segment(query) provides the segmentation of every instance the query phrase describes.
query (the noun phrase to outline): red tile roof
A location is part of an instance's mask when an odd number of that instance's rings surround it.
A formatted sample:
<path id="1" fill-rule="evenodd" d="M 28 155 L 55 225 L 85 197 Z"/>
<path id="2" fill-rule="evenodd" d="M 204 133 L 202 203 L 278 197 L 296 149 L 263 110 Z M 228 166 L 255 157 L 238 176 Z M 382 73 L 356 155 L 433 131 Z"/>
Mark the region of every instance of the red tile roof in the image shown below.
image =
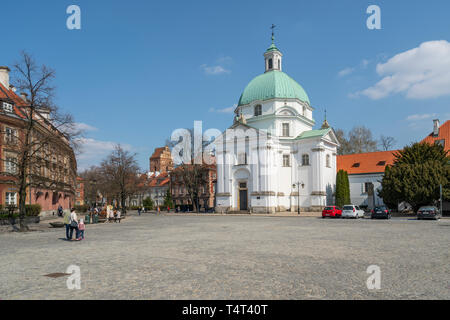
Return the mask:
<path id="1" fill-rule="evenodd" d="M 164 147 L 156 148 L 153 154 L 150 158 L 151 159 L 159 158 L 161 154 L 162 154 L 165 149 L 166 151 L 167 146 Z M 168 151 L 170 151 L 169 149 Z"/>
<path id="2" fill-rule="evenodd" d="M 5 99 L 11 100 L 15 105 L 14 109 L 14 113 L 18 116 L 22 118 L 26 118 L 25 117 L 22 113 L 17 107 L 25 106 L 27 105 L 21 97 L 20 97 L 13 91 L 9 88 L 6 88 L 1 82 L 0 85 L 0 98 Z"/>
<path id="3" fill-rule="evenodd" d="M 398 151 L 396 150 L 392 151 L 388 151 L 367 153 L 360 154 L 344 155 L 337 156 L 337 170 L 344 170 L 348 172 L 348 174 L 357 174 L 380 173 L 384 173 L 386 166 L 394 163 L 395 158 L 394 154 Z"/>
<path id="4" fill-rule="evenodd" d="M 441 140 L 445 140 L 444 143 L 444 148 L 446 151 L 450 151 L 450 120 L 447 120 L 444 124 L 440 126 L 439 130 L 439 134 L 437 137 L 433 136 L 433 132 L 425 138 L 422 142 L 426 142 L 432 144 L 433 144 L 437 141 Z"/>

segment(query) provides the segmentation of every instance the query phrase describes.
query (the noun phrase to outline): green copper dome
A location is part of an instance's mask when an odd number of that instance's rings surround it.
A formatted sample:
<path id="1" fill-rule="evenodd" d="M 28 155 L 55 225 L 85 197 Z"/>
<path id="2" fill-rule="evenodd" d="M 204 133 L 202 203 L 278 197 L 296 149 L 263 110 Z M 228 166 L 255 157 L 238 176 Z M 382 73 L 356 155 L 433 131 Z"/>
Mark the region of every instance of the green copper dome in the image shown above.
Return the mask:
<path id="1" fill-rule="evenodd" d="M 254 101 L 260 100 L 262 101 L 277 98 L 289 98 L 298 99 L 304 102 L 310 103 L 309 99 L 304 89 L 293 79 L 282 71 L 274 70 L 265 73 L 254 78 L 247 86 L 241 96 L 239 102 L 238 106 L 249 104 Z"/>

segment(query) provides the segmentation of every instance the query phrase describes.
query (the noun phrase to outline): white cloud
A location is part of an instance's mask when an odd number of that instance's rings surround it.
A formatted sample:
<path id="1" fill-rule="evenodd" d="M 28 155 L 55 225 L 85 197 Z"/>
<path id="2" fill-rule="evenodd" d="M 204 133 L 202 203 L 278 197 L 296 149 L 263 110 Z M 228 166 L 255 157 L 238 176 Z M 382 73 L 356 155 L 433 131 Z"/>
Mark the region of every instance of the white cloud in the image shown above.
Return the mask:
<path id="1" fill-rule="evenodd" d="M 76 141 L 80 144 L 80 153 L 77 157 L 78 167 L 78 171 L 82 171 L 88 168 L 93 165 L 97 165 L 114 150 L 114 148 L 117 144 L 116 142 L 104 141 L 96 140 L 92 138 L 80 138 Z M 133 148 L 127 144 L 120 144 L 126 150 L 130 150 Z"/>
<path id="2" fill-rule="evenodd" d="M 406 121 L 416 121 L 429 119 L 437 117 L 437 114 L 435 113 L 431 114 L 417 114 L 411 115 L 406 118 Z"/>
<path id="3" fill-rule="evenodd" d="M 99 129 L 97 128 L 85 123 L 74 123 L 74 126 L 76 130 L 89 131 L 96 131 Z"/>
<path id="4" fill-rule="evenodd" d="M 366 59 L 363 59 L 361 63 L 362 68 L 365 68 L 363 69 L 367 68 L 368 64 L 369 66 L 370 61 Z"/>
<path id="5" fill-rule="evenodd" d="M 206 74 L 210 75 L 214 75 L 227 74 L 232 72 L 220 65 L 214 66 L 208 66 L 205 64 L 204 63 L 201 67 L 205 73 Z"/>
<path id="6" fill-rule="evenodd" d="M 356 69 L 352 68 L 349 67 L 344 69 L 340 71 L 339 71 L 338 75 L 339 77 L 343 77 L 348 75 L 354 72 L 355 70 Z"/>
<path id="7" fill-rule="evenodd" d="M 383 77 L 378 83 L 358 93 L 366 96 L 374 100 L 381 99 L 396 94 L 400 93 L 411 99 L 420 99 L 435 98 L 447 95 L 450 95 L 450 43 L 444 40 L 439 41 L 431 41 L 422 43 L 419 47 L 397 54 L 385 63 L 381 63 L 377 65 L 376 70 L 379 75 Z"/>
<path id="8" fill-rule="evenodd" d="M 231 113 L 229 114 L 233 113 L 237 106 L 237 104 L 233 105 L 233 106 L 221 109 L 210 108 L 209 111 L 209 112 L 226 113 Z"/>

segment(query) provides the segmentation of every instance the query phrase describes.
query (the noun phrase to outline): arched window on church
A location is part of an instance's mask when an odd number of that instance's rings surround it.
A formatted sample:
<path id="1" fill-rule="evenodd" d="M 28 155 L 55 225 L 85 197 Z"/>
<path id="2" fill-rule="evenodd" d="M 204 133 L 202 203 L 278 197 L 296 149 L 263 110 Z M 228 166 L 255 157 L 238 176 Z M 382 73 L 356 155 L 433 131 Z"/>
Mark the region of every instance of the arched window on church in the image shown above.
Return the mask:
<path id="1" fill-rule="evenodd" d="M 326 167 L 331 168 L 331 159 L 330 155 L 326 155 Z"/>
<path id="2" fill-rule="evenodd" d="M 281 64 L 280 66 L 281 63 L 279 58 L 278 61 L 278 69 L 281 70 Z"/>
<path id="3" fill-rule="evenodd" d="M 256 105 L 254 108 L 254 116 L 258 116 L 262 115 L 262 106 L 260 105 Z"/>
<path id="4" fill-rule="evenodd" d="M 303 154 L 302 157 L 302 165 L 305 166 L 309 166 L 310 164 L 309 159 L 309 155 L 307 154 Z"/>
<path id="5" fill-rule="evenodd" d="M 270 59 L 268 61 L 268 68 L 270 71 L 273 67 L 273 61 L 274 60 Z"/>

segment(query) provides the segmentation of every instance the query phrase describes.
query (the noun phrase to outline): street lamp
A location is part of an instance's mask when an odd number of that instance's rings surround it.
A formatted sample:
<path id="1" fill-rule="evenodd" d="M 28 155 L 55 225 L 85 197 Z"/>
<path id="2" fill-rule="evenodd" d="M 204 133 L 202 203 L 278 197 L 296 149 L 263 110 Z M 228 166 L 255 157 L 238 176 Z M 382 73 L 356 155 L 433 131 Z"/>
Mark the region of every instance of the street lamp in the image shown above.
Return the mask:
<path id="1" fill-rule="evenodd" d="M 300 185 L 302 188 L 303 189 L 305 185 L 304 184 L 303 182 L 298 182 L 293 184 L 293 188 L 296 188 L 297 186 L 298 192 L 298 215 L 300 215 Z"/>

